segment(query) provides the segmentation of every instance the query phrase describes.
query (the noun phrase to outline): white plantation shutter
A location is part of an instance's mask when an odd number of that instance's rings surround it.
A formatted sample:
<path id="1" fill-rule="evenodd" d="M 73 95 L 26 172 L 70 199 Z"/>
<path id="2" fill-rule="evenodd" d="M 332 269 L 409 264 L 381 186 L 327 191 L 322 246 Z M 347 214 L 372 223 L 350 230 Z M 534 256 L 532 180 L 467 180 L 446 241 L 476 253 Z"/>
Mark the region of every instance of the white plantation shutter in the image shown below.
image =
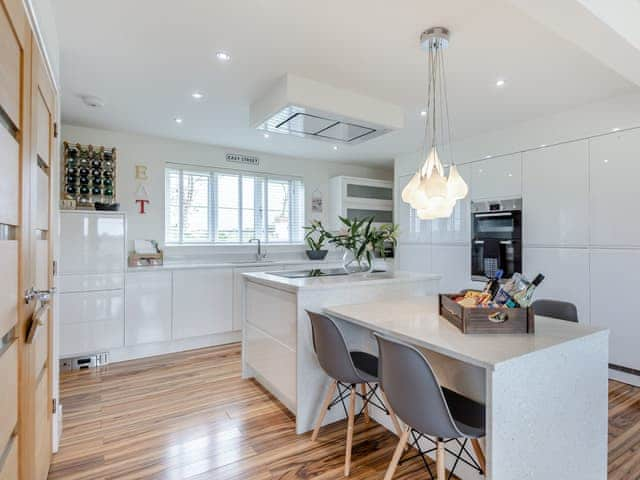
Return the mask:
<path id="1" fill-rule="evenodd" d="M 166 242 L 175 244 L 198 243 L 243 243 L 252 238 L 258 238 L 267 243 L 299 243 L 303 241 L 304 209 L 304 185 L 300 178 L 250 174 L 226 170 L 198 169 L 186 166 L 172 165 L 166 169 Z"/>

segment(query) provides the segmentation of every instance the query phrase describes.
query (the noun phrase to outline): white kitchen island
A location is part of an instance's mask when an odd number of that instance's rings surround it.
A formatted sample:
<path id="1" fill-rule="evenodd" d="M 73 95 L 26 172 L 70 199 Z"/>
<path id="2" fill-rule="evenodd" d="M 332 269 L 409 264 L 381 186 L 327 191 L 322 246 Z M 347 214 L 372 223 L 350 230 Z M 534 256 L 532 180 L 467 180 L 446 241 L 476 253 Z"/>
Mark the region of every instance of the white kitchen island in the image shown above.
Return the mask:
<path id="1" fill-rule="evenodd" d="M 534 334 L 500 335 L 465 335 L 438 314 L 438 296 L 430 296 L 420 299 L 379 301 L 330 307 L 324 311 L 338 321 L 348 343 L 373 353 L 377 353 L 377 346 L 371 332 L 378 331 L 419 347 L 429 360 L 442 384 L 487 405 L 487 435 L 484 443 L 487 462 L 487 478 L 492 480 L 545 479 L 569 480 L 578 479 L 603 480 L 607 478 L 608 330 L 537 316 Z M 483 478 L 464 465 L 455 472 L 461 479 Z M 389 428 L 386 417 L 380 418 L 374 409 L 373 416 Z"/>
<path id="2" fill-rule="evenodd" d="M 305 310 L 320 311 L 332 305 L 402 299 L 437 293 L 440 275 L 394 272 L 364 273 L 348 275 L 304 278 L 286 278 L 275 275 L 280 272 L 243 273 L 245 285 L 242 293 L 244 306 L 242 360 L 244 378 L 255 378 L 288 408 L 296 417 L 296 429 L 299 434 L 311 430 L 329 380 L 319 366 L 313 348 L 310 322 Z M 326 423 L 335 421 L 345 416 L 341 409 L 334 408 L 327 414 Z M 369 339 L 362 337 L 363 349 Z"/>

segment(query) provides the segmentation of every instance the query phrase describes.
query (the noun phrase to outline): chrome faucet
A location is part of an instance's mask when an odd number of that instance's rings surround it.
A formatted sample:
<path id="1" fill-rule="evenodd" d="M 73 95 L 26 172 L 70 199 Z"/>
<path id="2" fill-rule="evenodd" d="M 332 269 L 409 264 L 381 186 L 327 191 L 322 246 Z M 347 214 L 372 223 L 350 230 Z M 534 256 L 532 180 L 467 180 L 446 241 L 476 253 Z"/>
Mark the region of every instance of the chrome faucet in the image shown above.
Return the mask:
<path id="1" fill-rule="evenodd" d="M 252 238 L 248 241 L 249 243 L 256 242 L 257 242 L 257 248 L 256 259 L 258 262 L 262 261 L 266 258 L 267 254 L 266 252 L 262 252 L 261 240 L 257 238 Z"/>

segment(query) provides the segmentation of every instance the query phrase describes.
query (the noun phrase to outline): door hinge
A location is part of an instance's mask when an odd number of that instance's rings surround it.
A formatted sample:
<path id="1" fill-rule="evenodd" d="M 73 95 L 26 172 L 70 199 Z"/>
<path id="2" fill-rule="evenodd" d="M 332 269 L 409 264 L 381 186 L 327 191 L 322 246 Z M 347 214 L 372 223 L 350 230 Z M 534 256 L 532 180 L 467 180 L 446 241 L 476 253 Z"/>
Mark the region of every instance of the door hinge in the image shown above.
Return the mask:
<path id="1" fill-rule="evenodd" d="M 54 138 L 57 138 L 58 136 L 58 126 L 57 122 L 54 122 L 53 127 L 53 134 Z"/>
<path id="2" fill-rule="evenodd" d="M 52 413 L 55 414 L 57 413 L 57 400 L 56 398 L 52 398 Z"/>
<path id="3" fill-rule="evenodd" d="M 57 262 L 58 261 L 54 260 L 52 262 L 52 275 L 55 276 L 57 275 Z"/>

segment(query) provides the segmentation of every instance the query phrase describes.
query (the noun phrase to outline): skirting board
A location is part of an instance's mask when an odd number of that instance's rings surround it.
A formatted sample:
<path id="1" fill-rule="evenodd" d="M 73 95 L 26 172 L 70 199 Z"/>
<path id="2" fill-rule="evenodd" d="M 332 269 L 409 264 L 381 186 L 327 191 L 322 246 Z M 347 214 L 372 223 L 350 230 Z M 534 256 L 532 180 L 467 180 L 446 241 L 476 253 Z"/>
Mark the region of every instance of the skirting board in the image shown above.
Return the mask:
<path id="1" fill-rule="evenodd" d="M 638 387 L 640 387 L 640 376 L 639 376 L 622 371 L 609 368 L 609 379 L 614 380 L 631 385 Z"/>
<path id="2" fill-rule="evenodd" d="M 120 348 L 109 351 L 109 362 L 111 363 L 173 353 L 201 348 L 239 342 L 241 341 L 241 331 L 228 332 L 204 336 L 171 341 L 167 342 L 153 343 Z"/>

